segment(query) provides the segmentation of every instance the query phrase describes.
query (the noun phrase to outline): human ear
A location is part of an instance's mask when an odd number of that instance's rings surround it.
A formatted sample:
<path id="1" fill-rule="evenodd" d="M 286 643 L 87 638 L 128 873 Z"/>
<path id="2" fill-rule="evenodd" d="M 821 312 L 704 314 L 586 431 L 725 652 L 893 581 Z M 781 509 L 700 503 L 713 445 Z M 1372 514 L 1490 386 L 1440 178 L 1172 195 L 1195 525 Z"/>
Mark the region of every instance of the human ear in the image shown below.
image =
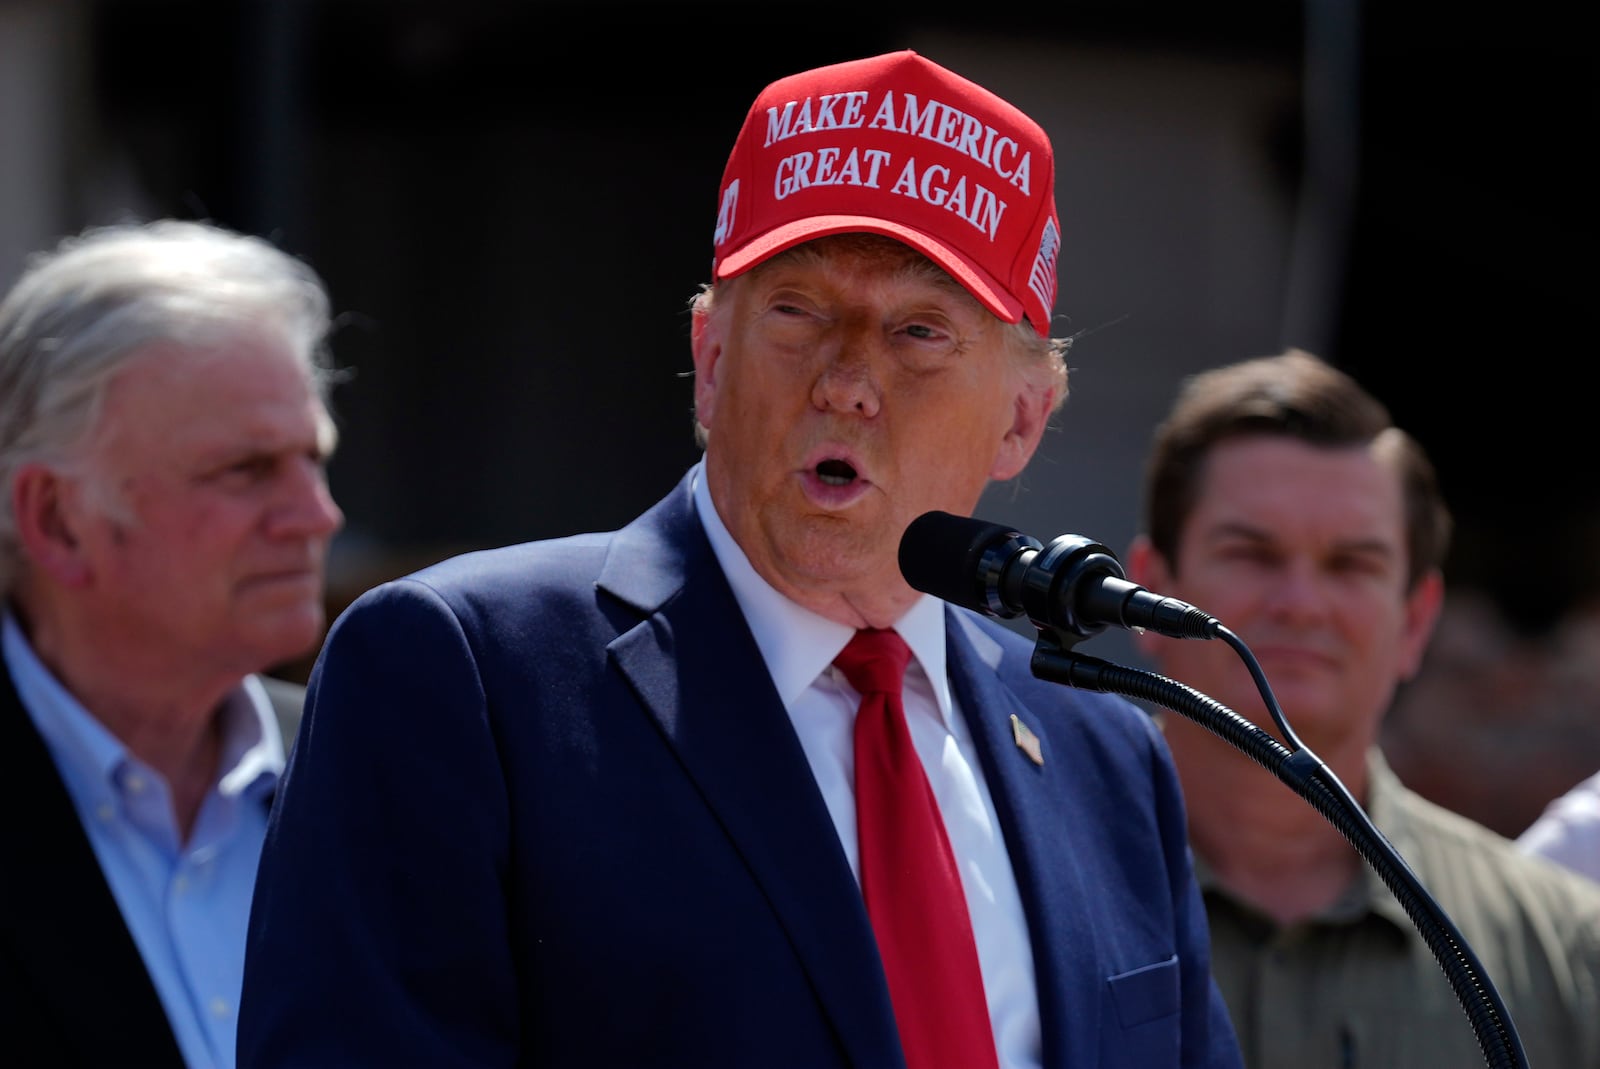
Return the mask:
<path id="1" fill-rule="evenodd" d="M 695 376 L 694 394 L 696 419 L 700 426 L 709 429 L 712 425 L 716 392 L 718 364 L 723 347 L 721 317 L 711 308 L 706 307 L 703 299 L 696 300 L 691 313 L 691 344 Z"/>
<path id="2" fill-rule="evenodd" d="M 35 462 L 22 465 L 14 476 L 11 488 L 11 503 L 21 549 L 33 568 L 66 586 L 81 586 L 88 581 L 91 571 L 77 532 L 83 512 L 76 505 L 76 487 L 66 476 L 44 464 Z"/>
<path id="3" fill-rule="evenodd" d="M 1440 615 L 1444 596 L 1444 582 L 1441 573 L 1436 569 L 1422 576 L 1405 597 L 1405 610 L 1401 643 L 1401 680 L 1409 680 L 1419 671 L 1423 657 Z"/>
<path id="4" fill-rule="evenodd" d="M 995 481 L 1005 481 L 1021 473 L 1033 456 L 1040 442 L 1049 417 L 1054 397 L 1054 389 L 1025 382 L 1013 400 L 1011 422 L 1002 439 L 990 472 L 990 478 Z"/>

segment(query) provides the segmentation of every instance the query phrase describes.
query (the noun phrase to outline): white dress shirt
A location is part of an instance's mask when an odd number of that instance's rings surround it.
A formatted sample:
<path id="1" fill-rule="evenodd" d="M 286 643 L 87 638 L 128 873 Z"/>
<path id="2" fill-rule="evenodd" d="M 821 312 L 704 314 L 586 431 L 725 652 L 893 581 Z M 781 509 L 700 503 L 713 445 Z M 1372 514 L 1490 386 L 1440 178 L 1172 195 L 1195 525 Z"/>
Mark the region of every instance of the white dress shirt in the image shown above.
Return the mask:
<path id="1" fill-rule="evenodd" d="M 1600 881 L 1600 773 L 1596 773 L 1550 802 L 1535 821 L 1517 837 L 1517 844 L 1524 851 L 1550 859 L 1593 880 Z"/>
<path id="2" fill-rule="evenodd" d="M 914 654 L 905 677 L 903 698 L 909 729 L 941 811 L 961 877 L 974 933 L 1001 1069 L 1040 1066 L 1041 1052 L 1038 1004 L 1028 932 L 1009 856 L 966 722 L 955 707 L 947 679 L 943 602 L 924 594 L 894 626 Z M 758 575 L 728 531 L 711 500 L 701 463 L 695 474 L 694 491 L 698 514 L 796 731 L 858 883 L 860 878 L 853 781 L 853 724 L 860 696 L 831 663 L 853 635 L 854 629 L 819 616 L 783 596 Z"/>

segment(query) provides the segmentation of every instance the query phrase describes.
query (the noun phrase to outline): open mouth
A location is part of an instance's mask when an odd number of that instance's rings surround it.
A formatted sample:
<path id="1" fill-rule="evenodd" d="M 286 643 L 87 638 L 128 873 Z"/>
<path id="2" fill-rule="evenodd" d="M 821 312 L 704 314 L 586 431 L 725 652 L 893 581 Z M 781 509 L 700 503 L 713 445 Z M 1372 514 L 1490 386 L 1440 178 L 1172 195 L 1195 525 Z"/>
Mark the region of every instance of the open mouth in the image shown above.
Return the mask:
<path id="1" fill-rule="evenodd" d="M 825 460 L 816 466 L 816 473 L 819 479 L 824 483 L 831 486 L 846 486 L 855 480 L 858 476 L 856 469 L 851 465 L 841 460 Z"/>

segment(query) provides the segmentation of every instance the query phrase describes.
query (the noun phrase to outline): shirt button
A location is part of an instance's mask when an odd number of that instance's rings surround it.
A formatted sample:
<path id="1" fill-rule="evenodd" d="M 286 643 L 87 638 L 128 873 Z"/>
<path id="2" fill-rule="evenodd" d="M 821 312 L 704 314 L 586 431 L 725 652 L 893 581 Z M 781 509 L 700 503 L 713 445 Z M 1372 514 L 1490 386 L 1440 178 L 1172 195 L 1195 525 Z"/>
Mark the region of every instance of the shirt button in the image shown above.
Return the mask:
<path id="1" fill-rule="evenodd" d="M 184 875 L 177 875 L 172 882 L 172 886 L 174 891 L 181 894 L 187 890 L 189 883 L 188 878 Z"/>
<path id="2" fill-rule="evenodd" d="M 113 821 L 115 814 L 114 809 L 109 803 L 101 802 L 96 806 L 95 811 L 97 818 L 103 821 L 108 822 Z"/>
<path id="3" fill-rule="evenodd" d="M 212 1016 L 219 1018 L 223 1018 L 229 1015 L 231 1008 L 230 1004 L 224 999 L 220 997 L 213 997 L 209 1002 L 208 1009 Z"/>
<path id="4" fill-rule="evenodd" d="M 127 777 L 126 784 L 127 789 L 132 793 L 137 794 L 142 793 L 146 786 L 146 782 L 143 777 L 137 774 L 132 774 Z"/>

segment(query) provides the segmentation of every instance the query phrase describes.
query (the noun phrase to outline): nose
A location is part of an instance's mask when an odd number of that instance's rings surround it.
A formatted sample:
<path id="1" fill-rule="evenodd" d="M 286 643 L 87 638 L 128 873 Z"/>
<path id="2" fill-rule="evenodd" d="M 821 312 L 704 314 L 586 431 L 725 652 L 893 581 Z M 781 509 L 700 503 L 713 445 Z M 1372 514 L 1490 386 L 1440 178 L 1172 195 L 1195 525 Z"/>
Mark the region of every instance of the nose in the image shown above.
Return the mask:
<path id="1" fill-rule="evenodd" d="M 343 526 L 344 514 L 332 497 L 323 463 L 309 456 L 302 456 L 291 459 L 287 466 L 282 494 L 269 519 L 269 530 L 278 537 L 317 538 L 329 537 Z"/>
<path id="2" fill-rule="evenodd" d="M 1317 618 L 1326 611 L 1327 600 L 1317 568 L 1313 562 L 1297 558 L 1286 563 L 1268 586 L 1268 602 L 1274 614 L 1286 619 L 1299 620 Z"/>
<path id="3" fill-rule="evenodd" d="M 881 345 L 871 328 L 857 327 L 853 329 L 841 329 L 823 344 L 823 362 L 813 388 L 813 403 L 820 409 L 856 413 L 869 418 L 880 412 L 882 397 L 881 384 L 874 369 L 879 355 L 876 351 Z"/>

